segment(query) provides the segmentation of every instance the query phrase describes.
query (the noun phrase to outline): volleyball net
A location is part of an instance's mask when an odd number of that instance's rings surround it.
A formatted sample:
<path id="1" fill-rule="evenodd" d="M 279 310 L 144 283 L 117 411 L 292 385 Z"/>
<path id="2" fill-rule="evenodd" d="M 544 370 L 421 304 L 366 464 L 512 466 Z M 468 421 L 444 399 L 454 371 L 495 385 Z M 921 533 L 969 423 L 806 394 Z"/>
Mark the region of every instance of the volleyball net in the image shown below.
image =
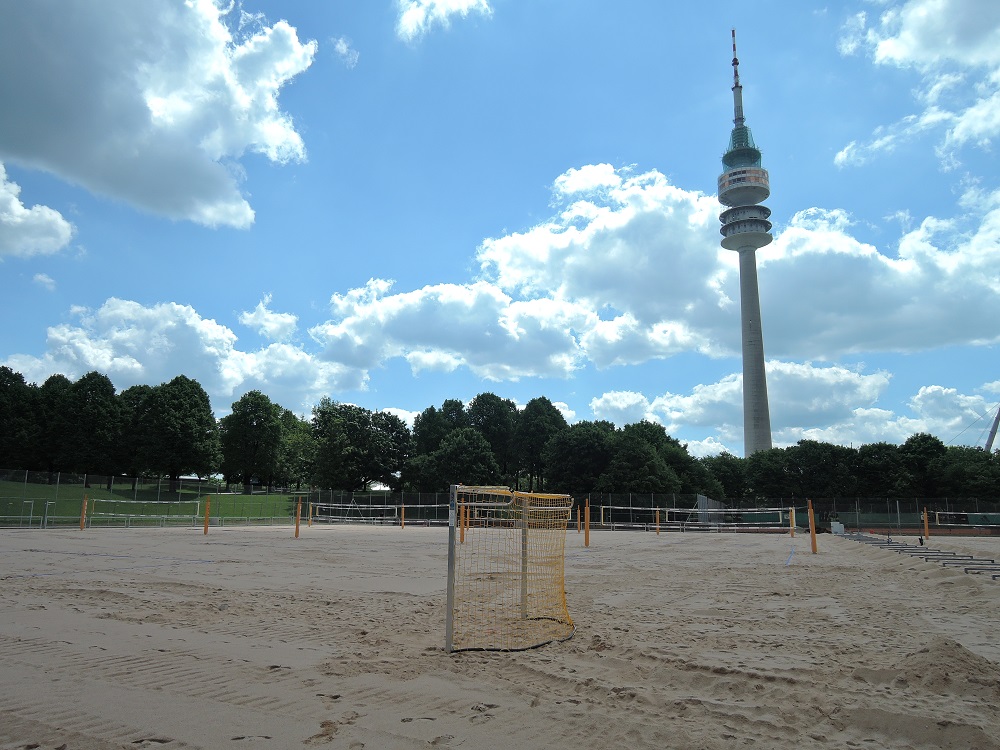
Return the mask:
<path id="1" fill-rule="evenodd" d="M 605 503 L 591 505 L 591 524 L 598 528 L 614 530 L 619 529 L 635 529 L 647 531 L 709 531 L 713 532 L 740 531 L 780 532 L 788 530 L 793 524 L 803 528 L 807 523 L 806 507 L 731 508 L 713 501 L 714 507 L 704 504 L 686 508 L 646 506 Z"/>
<path id="2" fill-rule="evenodd" d="M 442 525 L 447 522 L 448 503 L 427 502 L 427 499 L 435 499 L 435 495 L 425 495 L 424 502 L 405 502 L 406 498 L 396 502 L 400 498 L 361 495 L 356 497 L 346 496 L 333 502 L 321 502 L 307 499 L 303 512 L 313 522 L 332 524 L 362 524 L 403 526 L 407 524 L 416 525 Z"/>
<path id="3" fill-rule="evenodd" d="M 452 487 L 449 510 L 449 544 L 445 651 L 478 650 L 522 650 L 571 637 L 575 628 L 566 604 L 564 568 L 566 533 L 574 501 L 567 495 L 516 492 L 504 487 L 472 487 L 457 485 Z"/>
<path id="4" fill-rule="evenodd" d="M 202 506 L 200 500 L 128 500 L 115 498 L 109 499 L 96 497 L 90 499 L 90 507 L 87 513 L 90 525 L 156 526 L 179 525 L 195 525 L 199 520 Z"/>

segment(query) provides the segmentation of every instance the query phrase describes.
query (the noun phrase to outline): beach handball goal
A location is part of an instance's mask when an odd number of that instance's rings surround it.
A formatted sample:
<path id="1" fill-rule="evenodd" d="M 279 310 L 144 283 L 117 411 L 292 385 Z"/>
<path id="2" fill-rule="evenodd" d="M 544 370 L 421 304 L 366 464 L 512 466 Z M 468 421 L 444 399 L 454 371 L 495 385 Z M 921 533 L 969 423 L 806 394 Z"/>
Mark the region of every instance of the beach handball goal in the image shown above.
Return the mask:
<path id="1" fill-rule="evenodd" d="M 568 639 L 573 635 L 574 625 L 567 609 L 564 570 L 566 534 L 574 500 L 568 495 L 517 492 L 505 487 L 478 487 L 455 485 L 451 488 L 449 511 L 447 603 L 445 645 L 446 652 L 470 650 L 518 651 Z"/>

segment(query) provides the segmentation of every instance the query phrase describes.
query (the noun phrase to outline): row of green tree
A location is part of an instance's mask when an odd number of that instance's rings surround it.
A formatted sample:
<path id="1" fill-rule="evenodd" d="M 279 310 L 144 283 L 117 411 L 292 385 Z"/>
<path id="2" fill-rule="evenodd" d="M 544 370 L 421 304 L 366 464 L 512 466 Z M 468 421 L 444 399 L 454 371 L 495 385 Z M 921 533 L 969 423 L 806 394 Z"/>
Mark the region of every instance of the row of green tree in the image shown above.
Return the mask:
<path id="1" fill-rule="evenodd" d="M 182 375 L 158 386 L 137 385 L 117 393 L 108 376 L 93 371 L 74 381 L 56 374 L 37 386 L 6 366 L 0 369 L 0 468 L 115 475 L 206 476 L 221 473 L 228 482 L 252 486 L 318 487 L 354 491 L 384 486 L 394 490 L 437 492 L 457 482 L 473 485 L 502 484 L 529 490 L 547 490 L 581 495 L 592 492 L 704 494 L 722 501 L 758 501 L 764 498 L 847 497 L 996 497 L 1000 483 L 1000 452 L 946 445 L 930 434 L 915 434 L 901 445 L 880 442 L 852 448 L 805 440 L 791 447 L 759 452 L 745 459 L 727 454 L 697 459 L 661 426 L 645 421 L 618 428 L 606 421 L 567 423 L 559 410 L 544 396 L 530 400 L 522 410 L 514 402 L 491 393 L 479 394 L 467 404 L 454 398 L 420 412 L 411 428 L 397 416 L 323 398 L 306 420 L 252 390 L 233 403 L 230 414 L 216 421 L 208 396 L 199 382 Z"/>

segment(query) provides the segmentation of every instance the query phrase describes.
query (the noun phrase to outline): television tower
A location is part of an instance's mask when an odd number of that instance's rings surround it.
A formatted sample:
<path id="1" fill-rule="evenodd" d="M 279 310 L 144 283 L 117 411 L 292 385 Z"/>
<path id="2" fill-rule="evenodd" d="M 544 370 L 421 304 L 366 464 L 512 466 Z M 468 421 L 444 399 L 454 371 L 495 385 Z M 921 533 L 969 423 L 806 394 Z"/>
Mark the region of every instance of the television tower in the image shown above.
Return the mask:
<path id="1" fill-rule="evenodd" d="M 736 50 L 736 34 L 732 29 L 734 84 L 732 88 L 734 101 L 734 123 L 728 149 L 722 158 L 724 171 L 718 178 L 718 198 L 727 208 L 720 213 L 722 247 L 739 253 L 742 341 L 744 420 L 744 456 L 772 448 L 755 252 L 772 241 L 770 215 L 770 209 L 759 204 L 770 195 L 768 173 L 761 165 L 761 153 L 754 143 L 751 131 L 745 124 Z"/>

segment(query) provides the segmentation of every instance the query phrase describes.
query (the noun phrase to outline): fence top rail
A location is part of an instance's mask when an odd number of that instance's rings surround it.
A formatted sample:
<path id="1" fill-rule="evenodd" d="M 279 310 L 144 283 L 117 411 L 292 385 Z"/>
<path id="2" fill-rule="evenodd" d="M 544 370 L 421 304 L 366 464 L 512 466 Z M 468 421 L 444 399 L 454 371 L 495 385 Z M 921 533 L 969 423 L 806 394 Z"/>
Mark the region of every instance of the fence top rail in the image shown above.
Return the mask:
<path id="1" fill-rule="evenodd" d="M 433 508 L 448 507 L 448 503 L 427 504 L 413 503 L 403 503 L 403 502 L 387 504 L 374 505 L 345 502 L 335 503 L 311 501 L 310 503 L 314 509 L 329 508 L 347 508 L 363 510 L 394 509 L 403 507 L 412 508 Z"/>
<path id="2" fill-rule="evenodd" d="M 617 510 L 649 511 L 658 510 L 663 510 L 679 514 L 687 513 L 728 514 L 745 513 L 749 514 L 760 513 L 786 513 L 790 510 L 805 510 L 807 505 L 795 506 L 767 507 L 763 508 L 753 507 L 713 508 L 685 507 L 630 505 L 605 505 L 594 506 Z"/>

